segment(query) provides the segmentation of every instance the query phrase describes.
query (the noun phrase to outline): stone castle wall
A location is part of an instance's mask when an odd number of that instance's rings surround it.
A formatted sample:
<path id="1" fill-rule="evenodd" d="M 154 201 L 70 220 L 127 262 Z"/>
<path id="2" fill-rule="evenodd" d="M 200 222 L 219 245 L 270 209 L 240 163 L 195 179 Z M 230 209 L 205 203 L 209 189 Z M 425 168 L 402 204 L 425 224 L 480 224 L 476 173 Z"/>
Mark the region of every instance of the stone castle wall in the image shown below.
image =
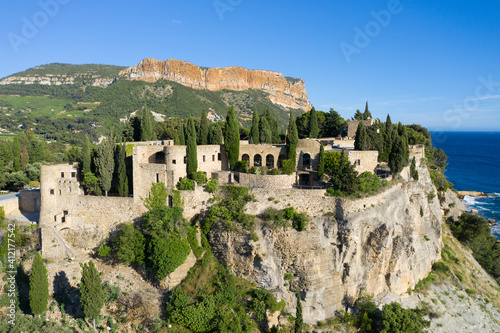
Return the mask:
<path id="1" fill-rule="evenodd" d="M 378 164 L 378 151 L 364 151 L 346 150 L 346 154 L 350 161 L 350 162 L 355 164 L 355 168 L 358 173 L 362 173 L 368 171 L 374 173 L 375 168 Z"/>
<path id="2" fill-rule="evenodd" d="M 369 119 L 361 121 L 355 120 L 348 120 L 347 123 L 348 130 L 347 133 L 347 137 L 350 138 L 354 138 L 356 134 L 359 123 L 361 122 L 365 123 L 363 124 L 368 127 L 373 125 L 374 124 L 374 120 L 372 119 Z"/>
<path id="3" fill-rule="evenodd" d="M 21 190 L 19 196 L 19 207 L 23 212 L 32 213 L 39 212 L 40 210 L 41 199 L 40 196 L 40 190 Z"/>
<path id="4" fill-rule="evenodd" d="M 13 197 L 15 198 L 1 200 L 0 203 L 0 207 L 3 207 L 3 209 L 6 215 L 17 215 L 21 214 L 19 207 L 19 198 L 17 197 Z"/>

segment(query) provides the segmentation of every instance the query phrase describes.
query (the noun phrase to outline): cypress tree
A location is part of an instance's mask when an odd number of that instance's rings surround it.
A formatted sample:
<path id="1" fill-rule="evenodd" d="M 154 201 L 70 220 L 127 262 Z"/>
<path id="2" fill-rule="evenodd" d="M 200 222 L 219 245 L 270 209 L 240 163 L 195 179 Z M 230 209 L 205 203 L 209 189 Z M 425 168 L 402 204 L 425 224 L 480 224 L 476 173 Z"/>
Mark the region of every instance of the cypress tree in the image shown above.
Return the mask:
<path id="1" fill-rule="evenodd" d="M 126 166 L 126 149 L 124 144 L 121 144 L 117 146 L 118 152 L 118 162 L 118 168 L 117 172 L 118 178 L 118 190 L 119 196 L 124 197 L 128 197 L 128 180 Z"/>
<path id="2" fill-rule="evenodd" d="M 322 142 L 321 141 L 319 157 L 318 174 L 318 179 L 321 180 L 323 179 L 324 175 L 325 162 L 324 157 L 324 146 Z"/>
<path id="3" fill-rule="evenodd" d="M 370 118 L 372 118 L 371 112 L 369 111 L 368 106 L 368 102 L 366 102 L 365 110 L 363 114 L 364 121 L 365 120 L 366 120 Z"/>
<path id="4" fill-rule="evenodd" d="M 404 161 L 404 145 L 403 138 L 397 134 L 397 130 L 393 135 L 393 143 L 391 151 L 388 162 L 389 167 L 393 175 L 397 175 L 403 168 L 405 166 Z"/>
<path id="5" fill-rule="evenodd" d="M 181 124 L 178 130 L 179 132 L 179 145 L 184 145 L 186 144 L 185 127 L 185 123 Z"/>
<path id="6" fill-rule="evenodd" d="M 21 146 L 18 137 L 14 137 L 12 144 L 13 162 L 13 171 L 16 172 L 21 170 L 21 161 L 20 163 L 21 157 Z"/>
<path id="7" fill-rule="evenodd" d="M 289 120 L 288 131 L 286 139 L 287 155 L 287 159 L 290 160 L 293 165 L 294 169 L 295 168 L 296 162 L 297 149 L 298 141 L 298 133 L 295 120 L 291 110 L 290 111 L 289 116 Z"/>
<path id="8" fill-rule="evenodd" d="M 200 127 L 198 132 L 197 143 L 199 145 L 206 145 L 208 142 L 208 134 L 209 129 L 208 122 L 207 113 L 204 108 L 203 110 L 200 119 Z"/>
<path id="9" fill-rule="evenodd" d="M 315 108 L 313 107 L 310 112 L 309 127 L 309 138 L 317 138 L 319 135 L 319 130 L 317 116 Z"/>
<path id="10" fill-rule="evenodd" d="M 20 170 L 24 170 L 24 169 L 29 162 L 29 154 L 26 146 L 22 146 L 20 160 Z"/>
<path id="11" fill-rule="evenodd" d="M 270 143 L 280 143 L 281 141 L 279 135 L 279 128 L 277 120 L 273 117 L 269 109 L 267 107 L 261 119 L 265 117 L 267 121 L 271 132 L 271 141 L 268 142 Z M 262 143 L 262 138 L 261 141 Z"/>
<path id="12" fill-rule="evenodd" d="M 37 252 L 32 265 L 30 280 L 30 288 L 29 293 L 30 307 L 33 314 L 37 314 L 39 315 L 46 311 L 47 309 L 49 294 L 48 276 L 46 268 L 42 258 L 38 252 Z"/>
<path id="13" fill-rule="evenodd" d="M 366 127 L 363 122 L 359 122 L 359 124 L 356 133 L 354 146 L 355 150 L 359 150 L 364 151 L 362 150 L 367 150 L 368 147 L 367 142 L 368 138 L 367 136 Z"/>
<path id="14" fill-rule="evenodd" d="M 198 169 L 197 155 L 196 132 L 195 127 L 194 120 L 191 116 L 188 120 L 186 128 L 186 153 L 187 159 L 186 170 L 188 178 L 193 178 L 194 173 L 196 173 Z"/>
<path id="15" fill-rule="evenodd" d="M 209 144 L 214 145 L 221 145 L 223 142 L 223 137 L 221 125 L 218 123 L 213 123 L 210 127 Z"/>
<path id="16" fill-rule="evenodd" d="M 386 120 L 386 129 L 385 129 L 389 136 L 390 137 L 392 133 L 392 122 L 389 114 L 388 113 Z"/>
<path id="17" fill-rule="evenodd" d="M 272 137 L 270 125 L 265 117 L 260 118 L 259 127 L 259 135 L 260 143 L 272 143 Z"/>
<path id="18" fill-rule="evenodd" d="M 86 134 L 85 136 L 84 143 L 82 150 L 81 156 L 82 160 L 82 173 L 84 174 L 91 171 L 91 146 L 89 138 Z"/>
<path id="19" fill-rule="evenodd" d="M 109 138 L 104 139 L 101 143 L 97 148 L 97 154 L 95 158 L 95 163 L 99 180 L 102 189 L 107 197 L 108 192 L 111 188 L 112 181 L 114 168 L 115 164 L 114 161 L 114 151 L 115 141 L 112 133 Z"/>
<path id="20" fill-rule="evenodd" d="M 301 291 L 297 290 L 296 295 L 297 302 L 296 311 L 295 322 L 294 329 L 294 333 L 302 333 L 303 329 L 303 317 L 302 312 L 301 297 L 300 292 Z"/>
<path id="21" fill-rule="evenodd" d="M 416 161 L 415 157 L 413 157 L 410 168 L 410 176 L 416 181 L 420 180 L 419 179 L 419 175 L 417 170 L 416 169 Z"/>
<path id="22" fill-rule="evenodd" d="M 154 120 L 152 115 L 150 111 L 149 111 L 145 106 L 143 111 L 142 111 L 140 127 L 141 139 L 141 141 L 149 141 L 156 140 L 156 135 L 154 131 Z"/>
<path id="23" fill-rule="evenodd" d="M 255 107 L 253 114 L 252 123 L 252 124 L 250 132 L 249 143 L 252 144 L 256 144 L 260 143 L 259 134 L 259 115 Z"/>
<path id="24" fill-rule="evenodd" d="M 80 299 L 85 317 L 93 319 L 94 330 L 95 328 L 95 319 L 99 316 L 105 300 L 105 297 L 100 276 L 92 260 L 82 265 L 82 274 L 80 286 Z"/>
<path id="25" fill-rule="evenodd" d="M 134 140 L 134 128 L 132 124 L 132 120 L 130 118 L 126 123 L 123 132 L 123 137 L 126 143 L 127 142 L 133 142 Z"/>
<path id="26" fill-rule="evenodd" d="M 239 125 L 236 116 L 235 111 L 233 106 L 231 106 L 228 112 L 226 119 L 226 124 L 224 142 L 224 146 L 226 155 L 229 161 L 229 166 L 231 170 L 233 170 L 238 160 L 239 156 L 240 137 L 239 134 Z"/>

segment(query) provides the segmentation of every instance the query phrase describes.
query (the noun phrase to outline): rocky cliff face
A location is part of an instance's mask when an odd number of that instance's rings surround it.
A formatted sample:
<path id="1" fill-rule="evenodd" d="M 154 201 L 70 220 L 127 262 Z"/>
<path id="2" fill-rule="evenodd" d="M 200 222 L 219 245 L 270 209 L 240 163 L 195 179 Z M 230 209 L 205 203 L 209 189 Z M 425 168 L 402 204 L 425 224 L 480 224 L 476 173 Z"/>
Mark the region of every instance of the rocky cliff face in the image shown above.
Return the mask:
<path id="1" fill-rule="evenodd" d="M 78 80 L 87 80 L 89 85 L 94 86 L 105 88 L 114 82 L 116 78 L 103 78 L 99 76 L 91 75 L 88 76 L 84 75 L 71 76 L 67 75 L 52 75 L 48 74 L 43 76 L 36 75 L 30 76 L 13 76 L 5 78 L 0 81 L 0 85 L 19 84 L 27 84 L 27 85 L 36 83 L 42 85 L 53 85 L 57 86 L 64 85 L 70 85 L 74 84 Z"/>
<path id="2" fill-rule="evenodd" d="M 378 202 L 363 209 L 347 213 L 336 219 L 330 215 L 317 216 L 309 223 L 307 231 L 298 232 L 293 229 L 271 229 L 261 224 L 257 229 L 258 241 L 251 241 L 248 237 L 216 229 L 211 231 L 209 236 L 215 255 L 237 275 L 256 282 L 260 286 L 272 290 L 285 301 L 290 312 L 295 313 L 295 290 L 300 289 L 302 294 L 304 322 L 313 323 L 333 317 L 336 311 L 341 310 L 346 299 L 355 298 L 362 290 L 375 296 L 385 292 L 400 295 L 416 285 L 419 280 L 427 276 L 433 263 L 440 259 L 442 214 L 437 198 L 429 199 L 428 194 L 436 191 L 425 168 L 419 168 L 420 181 L 395 185 L 378 197 Z M 291 273 L 294 277 L 292 281 L 284 280 L 285 273 Z"/>
<path id="3" fill-rule="evenodd" d="M 269 99 L 274 103 L 287 107 L 309 111 L 311 108 L 305 88 L 304 81 L 300 79 L 287 79 L 280 73 L 262 70 L 249 70 L 241 67 L 211 68 L 202 68 L 188 62 L 172 59 L 161 61 L 151 58 L 143 59 L 138 65 L 126 69 L 120 72 L 120 75 L 132 80 L 141 80 L 149 82 L 155 82 L 160 79 L 170 80 L 195 89 L 206 89 L 212 91 L 217 91 L 225 89 L 237 91 L 244 91 L 250 89 L 257 89 L 265 91 L 269 94 Z"/>

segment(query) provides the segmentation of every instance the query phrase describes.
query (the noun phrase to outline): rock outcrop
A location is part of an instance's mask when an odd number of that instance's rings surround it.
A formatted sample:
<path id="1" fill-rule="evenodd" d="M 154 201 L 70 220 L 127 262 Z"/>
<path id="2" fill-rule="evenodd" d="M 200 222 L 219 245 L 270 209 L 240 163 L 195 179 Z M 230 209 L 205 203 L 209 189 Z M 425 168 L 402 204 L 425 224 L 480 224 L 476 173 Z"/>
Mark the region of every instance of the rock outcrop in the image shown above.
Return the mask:
<path id="1" fill-rule="evenodd" d="M 151 58 L 143 59 L 138 65 L 120 71 L 120 76 L 125 77 L 131 80 L 140 80 L 150 82 L 155 82 L 160 79 L 173 81 L 191 88 L 198 89 L 206 89 L 212 91 L 217 91 L 225 89 L 236 91 L 244 91 L 250 89 L 255 89 L 262 90 L 269 94 L 269 99 L 274 103 L 287 107 L 309 111 L 311 106 L 306 93 L 304 81 L 301 79 L 287 79 L 280 73 L 263 70 L 249 70 L 243 67 L 207 68 L 203 68 L 187 62 L 173 59 L 162 61 Z"/>
<path id="2" fill-rule="evenodd" d="M 13 76 L 5 78 L 0 81 L 0 85 L 19 84 L 24 84 L 28 85 L 32 84 L 49 85 L 53 85 L 57 86 L 64 85 L 71 85 L 75 84 L 75 81 L 79 79 L 82 80 L 84 75 L 80 75 L 72 76 L 62 74 L 60 75 L 55 74 L 53 75 L 49 75 L 41 76 L 37 75 L 29 76 Z M 85 76 L 85 78 L 89 81 L 89 85 L 104 88 L 108 86 L 114 82 L 116 78 L 103 78 L 99 76 L 93 75 L 95 76 Z"/>
<path id="3" fill-rule="evenodd" d="M 261 223 L 257 228 L 258 241 L 251 241 L 250 237 L 214 228 L 209 235 L 214 253 L 222 263 L 231 269 L 234 274 L 255 282 L 260 286 L 270 290 L 286 301 L 288 311 L 295 313 L 295 290 L 301 290 L 304 322 L 313 323 L 333 317 L 336 311 L 344 309 L 344 303 L 355 298 L 362 291 L 375 296 L 386 291 L 400 296 L 428 275 L 434 262 L 440 259 L 442 212 L 437 198 L 429 199 L 428 193 L 436 192 L 426 168 L 419 168 L 420 180 L 395 185 L 377 197 L 379 201 L 358 211 L 337 212 L 337 219 L 332 215 L 318 215 L 309 223 L 307 231 L 299 232 L 291 228 L 274 230 Z M 294 280 L 285 280 L 285 273 L 293 274 Z"/>

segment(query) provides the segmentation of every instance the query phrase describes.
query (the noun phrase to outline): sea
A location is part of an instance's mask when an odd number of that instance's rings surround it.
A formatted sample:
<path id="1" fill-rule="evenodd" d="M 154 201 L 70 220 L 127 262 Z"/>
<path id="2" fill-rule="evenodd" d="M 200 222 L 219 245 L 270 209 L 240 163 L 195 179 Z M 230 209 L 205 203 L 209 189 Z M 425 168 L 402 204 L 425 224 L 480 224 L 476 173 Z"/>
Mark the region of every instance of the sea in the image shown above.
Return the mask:
<path id="1" fill-rule="evenodd" d="M 496 194 L 500 195 L 500 132 L 431 132 L 433 140 L 433 146 L 444 150 L 448 157 L 448 164 L 445 174 L 448 180 L 454 184 L 454 188 L 459 191 L 476 191 L 483 192 L 487 194 Z M 477 209 L 480 215 L 488 219 L 494 219 L 498 224 L 492 228 L 492 234 L 498 239 L 500 239 L 500 196 L 494 197 L 472 197 L 466 196 L 463 201 L 467 205 L 469 209 Z"/>

